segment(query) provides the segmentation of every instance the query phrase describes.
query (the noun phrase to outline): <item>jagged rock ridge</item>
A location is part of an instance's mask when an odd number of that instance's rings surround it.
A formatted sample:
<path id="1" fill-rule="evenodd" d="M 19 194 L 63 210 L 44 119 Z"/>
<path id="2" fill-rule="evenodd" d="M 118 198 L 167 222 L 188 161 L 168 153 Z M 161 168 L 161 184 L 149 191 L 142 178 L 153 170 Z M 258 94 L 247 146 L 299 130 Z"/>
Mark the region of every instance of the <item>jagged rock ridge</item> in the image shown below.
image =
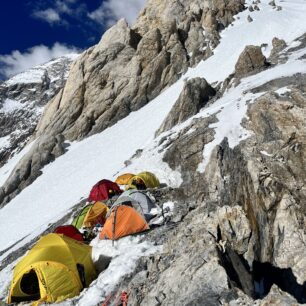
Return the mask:
<path id="1" fill-rule="evenodd" d="M 219 31 L 230 24 L 233 20 L 233 16 L 244 8 L 243 1 L 184 1 L 184 3 L 177 1 L 170 2 L 150 0 L 134 26 L 130 28 L 124 20 L 120 20 L 116 25 L 105 33 L 98 45 L 86 51 L 74 64 L 71 70 L 70 76 L 65 87 L 50 104 L 37 129 L 37 135 L 62 133 L 67 138 L 71 140 L 79 139 L 91 134 L 100 132 L 128 114 L 144 105 L 158 95 L 162 89 L 176 81 L 186 70 L 192 64 L 212 54 L 205 49 L 217 46 L 219 39 Z M 195 55 L 196 50 L 199 52 L 204 51 L 200 54 Z"/>

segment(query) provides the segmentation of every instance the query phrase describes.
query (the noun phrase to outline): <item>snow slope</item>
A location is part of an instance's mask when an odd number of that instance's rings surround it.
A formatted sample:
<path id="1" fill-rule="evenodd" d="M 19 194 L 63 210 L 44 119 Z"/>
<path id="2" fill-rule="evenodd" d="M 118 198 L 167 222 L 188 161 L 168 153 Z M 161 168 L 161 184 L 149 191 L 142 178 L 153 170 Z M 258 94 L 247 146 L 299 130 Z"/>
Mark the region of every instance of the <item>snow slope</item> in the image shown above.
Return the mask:
<path id="1" fill-rule="evenodd" d="M 38 235 L 47 228 L 49 223 L 57 220 L 82 198 L 86 197 L 92 185 L 101 178 L 113 179 L 116 174 L 121 171 L 133 171 L 150 170 L 155 172 L 162 182 L 175 186 L 179 185 L 181 181 L 179 173 L 171 170 L 162 160 L 162 155 L 158 153 L 158 140 L 154 140 L 154 134 L 174 104 L 182 89 L 186 78 L 204 77 L 210 82 L 221 82 L 234 71 L 234 66 L 239 55 L 246 45 L 268 43 L 267 54 L 271 49 L 271 41 L 273 37 L 284 38 L 289 45 L 297 37 L 306 32 L 306 2 L 302 0 L 285 0 L 278 3 L 283 7 L 282 11 L 277 11 L 267 4 L 271 0 L 262 0 L 259 5 L 260 11 L 251 12 L 245 11 L 239 14 L 232 26 L 223 31 L 221 42 L 214 51 L 214 55 L 194 68 L 189 70 L 182 78 L 147 105 L 101 133 L 88 138 L 80 142 L 72 143 L 68 152 L 43 169 L 43 174 L 34 183 L 24 190 L 6 206 L 0 210 L 0 218 L 9 222 L 0 222 L 0 231 L 7 234 L 0 236 L 0 251 L 4 250 L 24 237 L 27 237 L 15 245 L 12 249 L 1 256 L 0 260 L 19 247 Z M 204 149 L 204 162 L 199 166 L 199 170 L 203 171 L 213 147 L 221 141 L 225 136 L 229 137 L 231 146 L 235 146 L 242 139 L 248 136 L 247 132 L 243 130 L 240 124 L 242 119 L 245 115 L 248 101 L 252 101 L 257 95 L 243 94 L 243 92 L 274 78 L 301 72 L 306 73 L 305 60 L 298 59 L 301 54 L 295 54 L 288 63 L 272 69 L 267 70 L 256 76 L 247 78 L 236 88 L 231 89 L 220 99 L 207 109 L 202 110 L 197 116 L 207 116 L 217 112 L 219 121 L 212 126 L 216 132 L 216 139 Z M 123 170 L 124 161 L 131 157 L 137 149 L 144 149 L 142 156 L 128 168 Z M 250 14 L 255 21 L 248 23 L 245 18 Z M 7 173 L 0 169 L 0 178 L 6 177 Z M 88 296 L 96 289 L 88 289 Z M 4 277 L 0 271 L 0 280 Z M 92 286 L 98 286 L 99 280 Z M 182 126 L 173 129 L 179 130 Z"/>
<path id="2" fill-rule="evenodd" d="M 49 72 L 50 76 L 50 81 L 53 83 L 56 77 L 51 73 L 53 72 L 48 70 L 62 61 L 62 59 L 68 59 L 72 61 L 76 59 L 79 55 L 80 54 L 68 54 L 63 56 L 56 59 L 50 61 L 45 64 L 39 65 L 28 70 L 20 73 L 14 76 L 5 82 L 5 84 L 9 86 L 21 84 L 26 84 L 41 83 L 44 76 L 47 70 Z"/>
<path id="3" fill-rule="evenodd" d="M 246 45 L 256 45 L 269 44 L 264 51 L 265 56 L 269 56 L 272 46 L 272 40 L 275 36 L 280 39 L 284 39 L 287 43 L 291 43 L 296 38 L 305 33 L 306 29 L 306 4 L 305 0 L 289 0 L 275 1 L 276 5 L 280 5 L 282 10 L 278 11 L 269 5 L 270 0 L 263 0 L 257 5 L 261 10 L 252 12 L 246 10 L 236 16 L 233 26 L 230 26 L 221 33 L 221 40 L 219 45 L 213 50 L 214 55 L 206 60 L 201 62 L 196 68 L 189 70 L 185 77 L 192 78 L 198 76 L 205 77 L 208 82 L 211 83 L 224 80 L 230 74 L 234 71 L 234 67 L 237 60 Z M 254 19 L 252 23 L 247 22 L 248 14 Z M 253 1 L 247 0 L 247 5 L 251 5 Z"/>

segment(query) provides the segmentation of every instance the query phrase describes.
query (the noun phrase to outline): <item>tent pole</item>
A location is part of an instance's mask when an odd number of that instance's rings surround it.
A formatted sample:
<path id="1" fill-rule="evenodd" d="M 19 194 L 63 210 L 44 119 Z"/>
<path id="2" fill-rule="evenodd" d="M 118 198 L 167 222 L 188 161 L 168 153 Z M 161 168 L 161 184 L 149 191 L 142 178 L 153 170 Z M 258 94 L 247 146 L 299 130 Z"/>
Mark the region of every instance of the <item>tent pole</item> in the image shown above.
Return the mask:
<path id="1" fill-rule="evenodd" d="M 115 230 L 116 219 L 117 211 L 119 206 L 118 206 L 115 208 L 114 215 L 115 213 L 114 217 L 113 222 L 112 226 L 113 224 L 112 237 L 112 245 L 114 248 L 114 244 Z"/>

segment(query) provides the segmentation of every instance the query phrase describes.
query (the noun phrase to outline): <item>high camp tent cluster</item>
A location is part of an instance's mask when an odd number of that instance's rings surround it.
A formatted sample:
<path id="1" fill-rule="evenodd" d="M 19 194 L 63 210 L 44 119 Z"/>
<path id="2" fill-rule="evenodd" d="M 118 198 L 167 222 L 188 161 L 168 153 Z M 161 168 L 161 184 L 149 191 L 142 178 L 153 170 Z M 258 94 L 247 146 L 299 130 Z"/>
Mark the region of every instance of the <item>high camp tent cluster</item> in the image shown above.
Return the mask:
<path id="1" fill-rule="evenodd" d="M 100 239 L 107 239 L 116 240 L 125 236 L 142 232 L 149 229 L 148 221 L 152 218 L 151 210 L 156 207 L 151 198 L 145 193 L 144 189 L 159 187 L 159 181 L 153 173 L 143 172 L 136 175 L 130 173 L 119 176 L 115 182 L 125 185 L 127 190 L 123 192 L 117 183 L 104 179 L 95 184 L 91 190 L 88 199 L 89 203 L 77 214 L 71 225 L 63 225 L 56 228 L 54 232 L 42 237 L 14 268 L 13 278 L 8 295 L 8 303 L 15 303 L 23 301 L 37 301 L 32 305 L 37 305 L 41 302 L 59 302 L 79 295 L 82 290 L 89 285 L 96 276 L 96 272 L 91 255 L 91 247 L 84 243 L 84 236 L 79 230 L 86 228 L 92 229 L 98 225 L 103 227 L 99 234 Z"/>
<path id="2" fill-rule="evenodd" d="M 152 200 L 146 193 L 141 190 L 133 189 L 129 189 L 121 194 L 112 206 L 110 212 L 102 230 L 99 235 L 100 239 L 107 239 L 116 240 L 125 236 L 142 232 L 148 230 L 149 226 L 148 221 L 154 216 L 151 214 L 151 210 L 156 207 Z M 159 186 L 159 184 L 158 180 L 154 178 L 154 182 L 158 182 L 155 186 Z M 127 183 L 128 186 L 130 186 L 131 178 Z"/>

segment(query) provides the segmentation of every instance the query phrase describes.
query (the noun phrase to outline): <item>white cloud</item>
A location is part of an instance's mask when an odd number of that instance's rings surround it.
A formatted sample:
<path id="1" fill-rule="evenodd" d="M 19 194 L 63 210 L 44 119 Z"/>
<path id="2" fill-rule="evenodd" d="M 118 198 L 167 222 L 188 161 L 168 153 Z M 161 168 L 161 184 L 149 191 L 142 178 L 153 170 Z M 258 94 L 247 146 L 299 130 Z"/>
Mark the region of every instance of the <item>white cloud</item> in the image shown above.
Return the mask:
<path id="1" fill-rule="evenodd" d="M 51 8 L 47 8 L 49 9 L 39 11 L 35 11 L 33 14 L 33 16 L 39 19 L 41 19 L 49 23 L 50 24 L 52 24 L 60 22 L 61 19 L 59 13 L 55 10 Z"/>
<path id="2" fill-rule="evenodd" d="M 68 24 L 63 18 L 63 14 L 65 14 L 73 17 L 74 15 L 78 13 L 81 8 L 82 10 L 82 6 L 78 6 L 77 8 L 72 8 L 73 5 L 76 4 L 77 0 L 55 0 L 53 3 L 52 7 L 42 10 L 37 10 L 33 12 L 33 17 L 40 19 L 52 25 L 56 24 L 61 25 L 68 25 Z"/>
<path id="3" fill-rule="evenodd" d="M 59 13 L 61 13 L 72 14 L 72 10 L 65 2 L 57 0 L 55 3 L 56 5 L 56 7 Z"/>
<path id="4" fill-rule="evenodd" d="M 88 14 L 89 18 L 101 24 L 109 26 L 113 25 L 116 21 L 122 18 L 126 19 L 130 25 L 134 23 L 140 11 L 144 6 L 147 0 L 107 0 L 102 3 L 100 7 L 94 11 Z"/>
<path id="5" fill-rule="evenodd" d="M 80 51 L 74 47 L 69 47 L 65 45 L 59 43 L 55 43 L 52 48 L 48 48 L 47 46 L 43 45 L 34 46 L 23 53 L 17 50 L 8 55 L 0 55 L 0 74 L 6 78 L 26 70 L 33 67 L 47 62 L 52 59 L 65 55 L 66 54 L 77 53 Z"/>

